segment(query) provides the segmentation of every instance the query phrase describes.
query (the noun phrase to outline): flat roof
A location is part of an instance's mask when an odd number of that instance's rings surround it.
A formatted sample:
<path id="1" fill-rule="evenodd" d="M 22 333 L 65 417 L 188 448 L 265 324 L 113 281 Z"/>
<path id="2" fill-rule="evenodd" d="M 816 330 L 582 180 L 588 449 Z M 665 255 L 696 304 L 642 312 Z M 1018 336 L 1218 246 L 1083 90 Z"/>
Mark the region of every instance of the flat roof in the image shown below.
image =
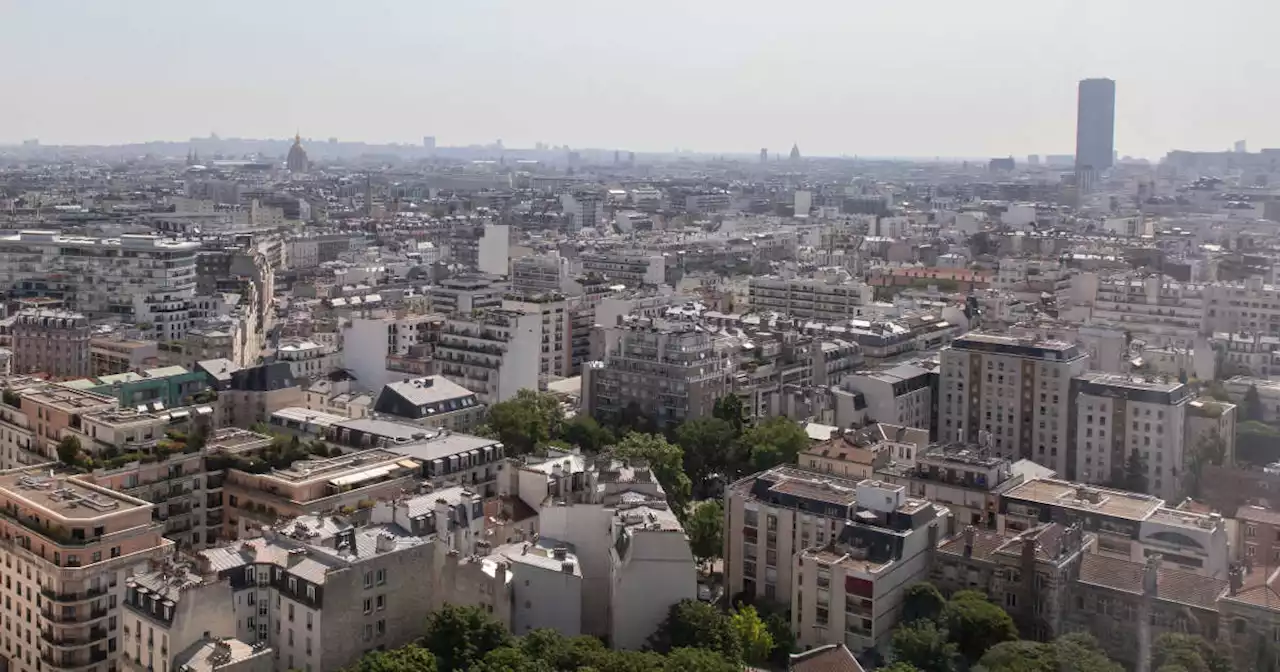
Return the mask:
<path id="1" fill-rule="evenodd" d="M 0 475 L 0 490 L 15 498 L 51 512 L 64 519 L 87 521 L 147 506 L 147 503 L 117 492 L 60 475 L 50 476 L 49 472 L 41 469 L 10 470 Z"/>
<path id="2" fill-rule="evenodd" d="M 499 440 L 451 432 L 449 433 L 440 433 L 428 440 L 411 443 L 393 445 L 386 447 L 386 451 L 425 462 L 442 459 L 465 452 L 482 449 L 486 447 L 500 445 Z"/>
<path id="3" fill-rule="evenodd" d="M 1163 501 L 1152 496 L 1053 479 L 1034 479 L 1014 487 L 1003 495 L 1007 499 L 1019 499 L 1038 503 L 1091 512 L 1139 521 L 1144 521 L 1163 505 Z M 1096 495 L 1096 501 L 1082 498 Z"/>

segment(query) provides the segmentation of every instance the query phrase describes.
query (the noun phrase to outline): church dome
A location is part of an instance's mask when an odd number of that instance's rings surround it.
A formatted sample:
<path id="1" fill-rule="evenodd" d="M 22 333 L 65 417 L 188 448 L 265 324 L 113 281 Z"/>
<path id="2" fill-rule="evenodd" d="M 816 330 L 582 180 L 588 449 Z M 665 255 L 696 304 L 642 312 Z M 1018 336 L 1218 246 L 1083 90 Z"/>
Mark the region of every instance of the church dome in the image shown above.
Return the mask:
<path id="1" fill-rule="evenodd" d="M 289 170 L 295 172 L 303 172 L 307 170 L 309 163 L 308 157 L 305 150 L 301 144 L 300 134 L 295 136 L 295 141 L 287 156 L 286 165 Z"/>

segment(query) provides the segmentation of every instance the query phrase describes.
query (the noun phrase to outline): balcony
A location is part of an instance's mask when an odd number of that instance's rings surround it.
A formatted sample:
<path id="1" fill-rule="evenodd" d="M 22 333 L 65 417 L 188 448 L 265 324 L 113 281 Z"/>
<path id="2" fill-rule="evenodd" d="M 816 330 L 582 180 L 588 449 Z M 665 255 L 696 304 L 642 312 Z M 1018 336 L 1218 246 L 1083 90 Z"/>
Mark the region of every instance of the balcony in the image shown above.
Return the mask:
<path id="1" fill-rule="evenodd" d="M 54 624 L 68 626 L 86 626 L 108 616 L 108 610 L 104 607 L 93 607 L 86 613 L 84 609 L 77 610 L 70 614 L 66 614 L 62 612 L 49 609 L 41 609 L 40 615 L 44 621 Z"/>
<path id="2" fill-rule="evenodd" d="M 92 650 L 87 658 L 70 655 L 58 655 L 45 651 L 41 652 L 40 658 L 45 664 L 62 672 L 77 672 L 106 661 L 109 656 L 105 650 Z"/>
<path id="3" fill-rule="evenodd" d="M 82 591 L 75 591 L 58 593 L 46 587 L 42 586 L 40 592 L 43 597 L 51 601 L 63 604 L 69 604 L 87 601 L 107 594 L 108 590 L 107 586 L 102 586 Z"/>
<path id="4" fill-rule="evenodd" d="M 75 649 L 90 645 L 104 639 L 108 636 L 108 632 L 106 628 L 91 628 L 87 637 L 80 637 L 76 638 L 66 637 L 54 637 L 52 630 L 41 630 L 41 640 L 55 648 L 62 649 Z"/>

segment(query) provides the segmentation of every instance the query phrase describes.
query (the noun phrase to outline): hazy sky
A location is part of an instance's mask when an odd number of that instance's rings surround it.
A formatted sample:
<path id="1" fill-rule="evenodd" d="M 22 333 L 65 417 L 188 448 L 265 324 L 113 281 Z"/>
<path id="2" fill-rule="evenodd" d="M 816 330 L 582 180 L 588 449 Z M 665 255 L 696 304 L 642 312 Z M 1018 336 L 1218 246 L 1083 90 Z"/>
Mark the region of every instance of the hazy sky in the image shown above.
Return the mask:
<path id="1" fill-rule="evenodd" d="M 1076 80 L 1101 75 L 1117 80 L 1116 146 L 1120 153 L 1157 158 L 1171 148 L 1218 150 L 1246 138 L 1251 149 L 1280 146 L 1280 59 L 1275 48 L 1280 2 L 1267 0 L 790 0 L 578 0 L 0 0 L 0 143 L 38 137 L 44 144 L 107 143 L 200 136 L 287 137 L 297 128 L 307 137 L 414 143 L 431 134 L 443 145 L 503 141 L 509 147 L 548 143 L 637 150 L 787 151 L 795 141 L 806 155 L 925 156 L 986 156 L 1073 152 Z"/>

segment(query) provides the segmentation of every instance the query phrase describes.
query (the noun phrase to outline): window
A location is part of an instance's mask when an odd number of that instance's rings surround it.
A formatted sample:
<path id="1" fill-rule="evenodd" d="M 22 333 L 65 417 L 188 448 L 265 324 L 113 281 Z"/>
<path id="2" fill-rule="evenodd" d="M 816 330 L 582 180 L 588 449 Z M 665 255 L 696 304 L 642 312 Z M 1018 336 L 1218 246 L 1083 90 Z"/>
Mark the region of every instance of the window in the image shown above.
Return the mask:
<path id="1" fill-rule="evenodd" d="M 287 588 L 290 593 L 297 593 L 297 579 L 294 577 L 289 577 L 287 580 Z"/>
<path id="2" fill-rule="evenodd" d="M 364 574 L 364 588 L 371 588 L 373 585 L 373 573 L 367 570 Z"/>
<path id="3" fill-rule="evenodd" d="M 365 598 L 363 601 L 363 613 L 368 614 L 372 612 L 372 600 L 369 598 Z"/>
<path id="4" fill-rule="evenodd" d="M 1014 593 L 1006 593 L 1005 598 L 1005 603 L 1006 607 L 1011 608 L 1017 608 L 1017 595 Z"/>
<path id="5" fill-rule="evenodd" d="M 385 635 L 386 631 L 386 623 L 385 619 L 379 619 L 376 623 L 376 632 L 379 637 Z"/>
<path id="6" fill-rule="evenodd" d="M 378 569 L 376 572 L 376 582 L 378 585 L 382 585 L 386 583 L 386 569 Z"/>
<path id="7" fill-rule="evenodd" d="M 380 594 L 376 596 L 376 606 L 377 610 L 381 610 L 385 609 L 385 595 Z"/>
<path id="8" fill-rule="evenodd" d="M 370 624 L 364 624 L 363 637 L 364 641 L 371 641 L 373 637 L 373 626 Z"/>

